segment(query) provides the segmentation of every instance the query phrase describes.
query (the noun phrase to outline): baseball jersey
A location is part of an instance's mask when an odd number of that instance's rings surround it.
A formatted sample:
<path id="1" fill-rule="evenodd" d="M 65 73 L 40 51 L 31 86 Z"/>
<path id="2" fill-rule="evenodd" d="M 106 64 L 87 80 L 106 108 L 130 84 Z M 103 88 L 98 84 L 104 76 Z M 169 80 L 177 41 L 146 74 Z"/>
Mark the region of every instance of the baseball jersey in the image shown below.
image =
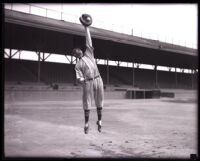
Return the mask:
<path id="1" fill-rule="evenodd" d="M 79 79 L 85 79 L 85 80 L 93 78 L 99 75 L 99 73 L 94 57 L 94 48 L 88 44 L 86 44 L 86 50 L 83 57 L 81 58 L 80 59 L 76 64 L 75 68 L 76 74 L 76 78 Z"/>

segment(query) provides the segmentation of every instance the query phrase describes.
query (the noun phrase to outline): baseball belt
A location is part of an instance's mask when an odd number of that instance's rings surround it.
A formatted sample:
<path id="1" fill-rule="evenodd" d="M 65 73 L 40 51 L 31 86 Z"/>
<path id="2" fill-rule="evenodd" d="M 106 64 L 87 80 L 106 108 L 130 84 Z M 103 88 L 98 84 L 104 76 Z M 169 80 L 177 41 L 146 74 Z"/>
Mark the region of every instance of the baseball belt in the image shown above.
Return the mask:
<path id="1" fill-rule="evenodd" d="M 99 77 L 101 76 L 99 75 L 98 75 L 93 78 L 88 78 L 84 80 L 86 81 L 84 82 L 93 80 Z"/>

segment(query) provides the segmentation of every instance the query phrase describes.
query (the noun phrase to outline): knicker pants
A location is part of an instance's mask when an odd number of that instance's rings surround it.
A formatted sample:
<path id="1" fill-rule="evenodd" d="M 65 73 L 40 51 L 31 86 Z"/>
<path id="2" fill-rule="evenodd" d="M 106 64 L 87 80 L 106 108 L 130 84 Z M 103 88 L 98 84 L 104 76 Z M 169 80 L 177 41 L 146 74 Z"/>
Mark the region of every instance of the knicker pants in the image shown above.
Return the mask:
<path id="1" fill-rule="evenodd" d="M 90 109 L 91 107 L 92 101 L 92 97 L 94 97 L 96 107 L 103 107 L 104 95 L 104 91 L 102 78 L 100 77 L 99 77 L 95 79 L 90 81 L 86 81 L 83 85 L 83 95 L 82 99 L 83 103 L 83 109 L 86 110 Z"/>

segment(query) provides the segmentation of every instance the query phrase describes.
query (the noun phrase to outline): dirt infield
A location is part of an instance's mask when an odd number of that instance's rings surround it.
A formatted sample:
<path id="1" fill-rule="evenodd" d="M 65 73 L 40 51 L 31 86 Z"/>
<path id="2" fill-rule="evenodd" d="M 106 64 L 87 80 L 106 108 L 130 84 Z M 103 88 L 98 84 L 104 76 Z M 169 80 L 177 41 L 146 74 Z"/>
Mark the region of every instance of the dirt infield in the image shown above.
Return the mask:
<path id="1" fill-rule="evenodd" d="M 106 157 L 113 158 L 117 157 L 158 158 L 189 158 L 191 153 L 197 153 L 197 103 L 195 100 L 165 99 L 130 100 L 126 99 L 111 100 L 106 100 L 103 112 L 103 124 L 102 133 L 98 133 L 96 124 L 97 116 L 95 109 L 91 110 L 90 121 L 90 130 L 88 135 L 84 135 L 83 128 L 84 123 L 83 112 L 81 105 L 81 101 L 55 101 L 25 102 L 5 102 L 5 116 L 4 120 L 5 126 L 4 133 L 5 131 L 5 156 L 24 157 L 22 156 L 31 157 L 81 157 L 81 158 L 88 157 Z"/>

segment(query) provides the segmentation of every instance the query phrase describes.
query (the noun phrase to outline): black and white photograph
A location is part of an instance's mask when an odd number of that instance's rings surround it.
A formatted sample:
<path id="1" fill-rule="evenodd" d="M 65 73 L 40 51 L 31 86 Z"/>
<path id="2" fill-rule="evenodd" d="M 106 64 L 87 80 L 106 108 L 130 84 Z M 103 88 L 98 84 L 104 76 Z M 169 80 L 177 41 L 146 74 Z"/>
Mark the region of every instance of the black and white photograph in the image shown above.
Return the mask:
<path id="1" fill-rule="evenodd" d="M 198 160 L 198 4 L 194 3 L 3 3 L 3 11 L 4 30 L 2 59 L 4 66 L 4 104 L 3 123 L 4 157 L 29 158 L 105 158 L 120 158 L 187 159 Z"/>

